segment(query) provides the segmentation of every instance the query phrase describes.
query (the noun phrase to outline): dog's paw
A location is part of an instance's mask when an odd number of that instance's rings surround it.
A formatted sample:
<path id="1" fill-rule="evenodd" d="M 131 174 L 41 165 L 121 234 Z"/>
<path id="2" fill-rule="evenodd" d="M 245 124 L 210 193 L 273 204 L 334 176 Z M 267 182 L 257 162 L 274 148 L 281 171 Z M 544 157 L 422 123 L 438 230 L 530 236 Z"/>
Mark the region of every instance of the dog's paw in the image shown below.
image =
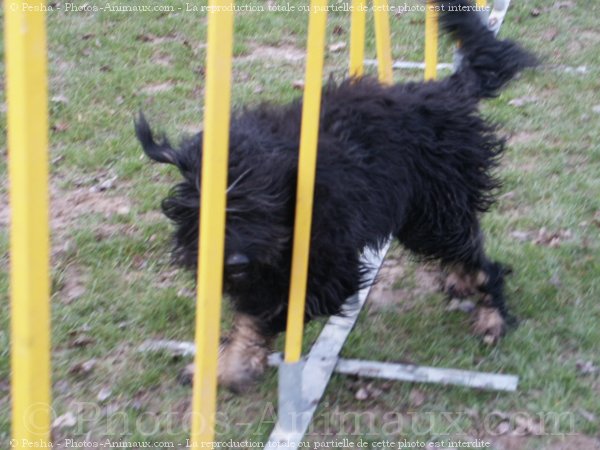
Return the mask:
<path id="1" fill-rule="evenodd" d="M 475 334 L 481 337 L 483 342 L 487 345 L 493 345 L 499 342 L 500 338 L 505 334 L 506 328 L 506 323 L 500 311 L 496 308 L 484 306 L 479 306 L 474 312 L 473 330 Z"/>
<path id="2" fill-rule="evenodd" d="M 238 394 L 246 392 L 258 381 L 263 374 L 267 365 L 268 350 L 263 348 L 247 349 L 243 353 L 240 348 L 228 345 L 221 345 L 219 353 L 218 370 L 217 376 L 219 385 L 225 387 L 233 392 Z M 184 385 L 192 385 L 195 371 L 195 363 L 190 363 L 184 367 L 178 375 L 178 382 Z"/>
<path id="3" fill-rule="evenodd" d="M 254 343 L 237 340 L 233 340 L 221 346 L 220 349 L 218 367 L 218 379 L 219 385 L 223 386 L 236 393 L 242 393 L 248 391 L 261 377 L 264 373 L 267 366 L 268 347 Z"/>

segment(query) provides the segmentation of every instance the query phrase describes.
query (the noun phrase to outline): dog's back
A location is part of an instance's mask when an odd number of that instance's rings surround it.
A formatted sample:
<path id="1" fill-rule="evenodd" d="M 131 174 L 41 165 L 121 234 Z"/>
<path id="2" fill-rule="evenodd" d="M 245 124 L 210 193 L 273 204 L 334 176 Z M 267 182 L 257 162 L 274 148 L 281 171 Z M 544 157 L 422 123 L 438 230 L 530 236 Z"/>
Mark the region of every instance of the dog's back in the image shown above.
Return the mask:
<path id="1" fill-rule="evenodd" d="M 436 224 L 448 231 L 445 217 L 449 208 L 480 213 L 488 210 L 499 184 L 492 173 L 505 142 L 495 135 L 495 125 L 485 121 L 478 112 L 480 99 L 494 97 L 519 71 L 536 64 L 536 58 L 512 41 L 498 40 L 483 23 L 478 13 L 472 10 L 471 2 L 463 0 L 449 0 L 436 3 L 443 11 L 440 17 L 441 28 L 460 43 L 462 65 L 453 75 L 440 81 L 401 83 L 389 86 L 382 85 L 374 78 L 349 79 L 338 85 L 330 82 L 324 89 L 321 120 L 318 176 L 333 166 L 338 170 L 337 176 L 348 180 L 346 199 L 362 211 L 368 224 L 361 223 L 359 228 L 382 233 L 405 233 L 408 225 L 413 236 L 418 229 L 425 230 Z M 432 258 L 454 257 L 443 244 L 413 239 L 412 249 Z M 369 178 L 368 187 L 361 186 L 362 194 L 357 193 L 352 179 Z M 351 158 L 355 167 L 349 169 L 348 164 L 333 164 L 334 159 L 344 161 Z M 365 190 L 377 193 L 378 201 L 364 194 Z M 386 216 L 377 213 L 382 205 Z"/>

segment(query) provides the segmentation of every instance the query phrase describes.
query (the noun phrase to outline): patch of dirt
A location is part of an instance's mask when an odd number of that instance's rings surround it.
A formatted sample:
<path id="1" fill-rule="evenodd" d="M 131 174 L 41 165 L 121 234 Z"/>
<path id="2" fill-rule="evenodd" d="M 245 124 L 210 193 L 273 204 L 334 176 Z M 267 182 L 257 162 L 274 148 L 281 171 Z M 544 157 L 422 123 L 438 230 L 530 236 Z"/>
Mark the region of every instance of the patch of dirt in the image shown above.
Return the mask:
<path id="1" fill-rule="evenodd" d="M 535 132 L 522 131 L 515 134 L 509 138 L 509 145 L 514 145 L 527 144 L 533 141 L 539 141 L 541 138 L 541 133 Z"/>
<path id="2" fill-rule="evenodd" d="M 163 52 L 158 52 L 152 56 L 152 62 L 153 62 L 158 65 L 165 67 L 171 67 L 173 63 L 173 59 L 170 55 Z"/>
<path id="3" fill-rule="evenodd" d="M 530 242 L 536 245 L 547 246 L 553 248 L 559 247 L 564 241 L 570 241 L 573 237 L 573 233 L 567 229 L 563 229 L 556 231 L 549 231 L 543 226 L 538 232 L 530 231 L 514 230 L 510 232 L 510 237 L 521 242 Z"/>
<path id="4" fill-rule="evenodd" d="M 88 276 L 82 272 L 80 268 L 73 265 L 69 265 L 63 276 L 64 283 L 56 295 L 62 303 L 69 304 L 75 301 L 86 294 L 86 286 L 89 280 Z"/>
<path id="5" fill-rule="evenodd" d="M 158 36 L 151 33 L 144 33 L 136 36 L 136 40 L 143 42 L 148 42 L 154 44 L 161 44 L 167 42 L 177 42 L 183 39 L 173 33 L 168 34 L 163 36 Z"/>
<path id="6" fill-rule="evenodd" d="M 97 191 L 86 187 L 67 191 L 62 191 L 58 189 L 52 189 L 51 200 L 51 224 L 53 229 L 61 230 L 71 226 L 75 222 L 89 214 L 99 214 L 107 219 L 119 215 L 124 215 L 129 214 L 131 207 L 131 203 L 129 199 L 125 197 L 109 194 L 104 191 Z"/>
<path id="7" fill-rule="evenodd" d="M 61 88 L 65 86 L 65 79 L 64 74 L 73 72 L 75 68 L 75 64 L 71 61 L 65 60 L 57 56 L 50 55 L 49 67 L 50 71 L 50 81 L 49 85 L 54 87 L 57 92 L 61 90 L 57 88 Z"/>
<path id="8" fill-rule="evenodd" d="M 285 61 L 293 63 L 297 63 L 303 61 L 305 57 L 305 51 L 290 45 L 284 45 L 276 47 L 270 46 L 255 45 L 247 55 L 236 58 L 236 61 L 245 62 L 249 62 L 259 60 L 268 60 Z"/>
<path id="9" fill-rule="evenodd" d="M 131 211 L 131 201 L 126 197 L 89 187 L 82 187 L 71 190 L 64 190 L 51 186 L 50 213 L 50 223 L 52 238 L 53 255 L 68 251 L 71 243 L 67 239 L 68 231 L 74 229 L 74 224 L 84 219 L 91 214 L 97 214 L 108 220 L 115 216 L 126 215 Z M 101 222 L 94 228 L 100 240 L 113 235 L 131 232 L 130 225 L 113 224 Z M 0 228 L 8 228 L 10 221 L 10 210 L 7 193 L 3 191 L 0 197 Z"/>
<path id="10" fill-rule="evenodd" d="M 174 83 L 172 82 L 165 82 L 161 83 L 157 83 L 146 86 L 140 90 L 142 93 L 152 95 L 150 94 L 155 94 L 169 91 L 173 89 L 174 87 Z"/>
<path id="11" fill-rule="evenodd" d="M 377 311 L 393 309 L 398 309 L 402 311 L 408 311 L 424 296 L 439 291 L 441 273 L 439 269 L 433 265 L 428 264 L 424 265 L 419 265 L 414 268 L 414 273 L 407 275 L 408 261 L 406 257 L 398 256 L 392 256 L 385 260 L 369 295 L 368 306 L 371 311 Z M 398 285 L 404 279 L 412 279 L 415 284 L 411 287 L 399 287 Z"/>
<path id="12" fill-rule="evenodd" d="M 578 35 L 577 35 L 580 40 L 586 41 L 591 45 L 596 44 L 600 42 L 600 33 L 596 30 L 582 30 L 584 31 L 579 31 Z"/>

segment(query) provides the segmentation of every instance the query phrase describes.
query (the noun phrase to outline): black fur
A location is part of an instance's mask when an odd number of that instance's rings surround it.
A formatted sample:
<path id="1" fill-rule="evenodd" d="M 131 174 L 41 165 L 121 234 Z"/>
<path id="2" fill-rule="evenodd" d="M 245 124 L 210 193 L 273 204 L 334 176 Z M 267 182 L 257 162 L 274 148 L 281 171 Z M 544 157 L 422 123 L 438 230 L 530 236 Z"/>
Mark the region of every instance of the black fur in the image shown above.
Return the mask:
<path id="1" fill-rule="evenodd" d="M 498 40 L 482 25 L 476 13 L 446 13 L 441 15 L 441 27 L 462 42 L 463 66 L 450 77 L 441 81 L 384 86 L 371 78 L 350 79 L 337 84 L 330 82 L 323 89 L 308 284 L 306 318 L 338 313 L 345 299 L 359 289 L 363 271 L 358 256 L 365 247 L 378 248 L 392 234 L 413 253 L 473 272 L 484 271 L 489 279 L 479 288 L 504 315 L 501 266 L 486 259 L 478 217 L 491 206 L 499 182 L 492 174 L 505 143 L 495 135 L 495 127 L 478 114 L 479 100 L 493 96 L 522 69 L 533 64 L 535 59 L 514 43 Z M 289 281 L 302 101 L 298 100 L 284 106 L 265 104 L 234 112 L 231 122 L 226 237 L 226 257 L 243 254 L 250 261 L 242 270 L 225 267 L 225 288 L 238 311 L 257 317 L 267 333 L 277 333 L 285 328 Z M 175 223 L 175 258 L 184 266 L 195 268 L 197 258 L 202 134 L 189 139 L 176 150 L 164 139 L 156 143 L 142 114 L 136 124 L 136 134 L 149 158 L 177 166 L 184 178 L 162 203 L 164 213 Z M 447 7 L 471 4 L 463 0 L 439 2 Z"/>

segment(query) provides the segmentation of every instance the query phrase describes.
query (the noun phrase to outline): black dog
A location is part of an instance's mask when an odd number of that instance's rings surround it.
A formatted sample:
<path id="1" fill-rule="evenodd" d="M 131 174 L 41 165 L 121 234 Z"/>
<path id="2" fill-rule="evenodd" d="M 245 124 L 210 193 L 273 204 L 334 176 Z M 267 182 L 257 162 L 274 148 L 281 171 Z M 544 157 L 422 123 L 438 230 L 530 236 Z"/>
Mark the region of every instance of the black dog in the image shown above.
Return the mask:
<path id="1" fill-rule="evenodd" d="M 489 344 L 497 341 L 504 331 L 507 314 L 503 292 L 503 268 L 485 255 L 478 216 L 490 207 L 499 183 L 491 174 L 503 149 L 504 141 L 496 136 L 494 125 L 486 122 L 478 113 L 478 101 L 492 97 L 523 68 L 536 64 L 534 58 L 513 42 L 497 40 L 474 12 L 446 12 L 441 15 L 442 28 L 461 43 L 462 67 L 450 77 L 441 81 L 383 86 L 373 78 L 350 79 L 338 84 L 330 83 L 323 89 L 306 310 L 306 319 L 338 313 L 346 298 L 355 293 L 363 281 L 359 255 L 365 247 L 379 248 L 392 234 L 407 248 L 422 257 L 439 260 L 451 273 L 445 285 L 451 296 L 478 295 L 480 301 L 475 314 L 474 328 Z M 237 312 L 234 329 L 220 352 L 220 382 L 235 389 L 256 378 L 264 370 L 270 338 L 285 328 L 288 296 L 302 102 L 298 100 L 287 105 L 264 104 L 232 114 L 230 138 L 229 186 L 227 197 L 225 288 Z M 174 256 L 181 265 L 194 269 L 197 262 L 202 135 L 183 142 L 176 150 L 165 140 L 156 142 L 143 115 L 136 123 L 137 136 L 148 156 L 153 160 L 177 166 L 184 178 L 162 203 L 163 212 L 176 224 Z M 466 0 L 451 0 L 438 3 L 448 10 L 450 6 L 471 6 Z"/>

